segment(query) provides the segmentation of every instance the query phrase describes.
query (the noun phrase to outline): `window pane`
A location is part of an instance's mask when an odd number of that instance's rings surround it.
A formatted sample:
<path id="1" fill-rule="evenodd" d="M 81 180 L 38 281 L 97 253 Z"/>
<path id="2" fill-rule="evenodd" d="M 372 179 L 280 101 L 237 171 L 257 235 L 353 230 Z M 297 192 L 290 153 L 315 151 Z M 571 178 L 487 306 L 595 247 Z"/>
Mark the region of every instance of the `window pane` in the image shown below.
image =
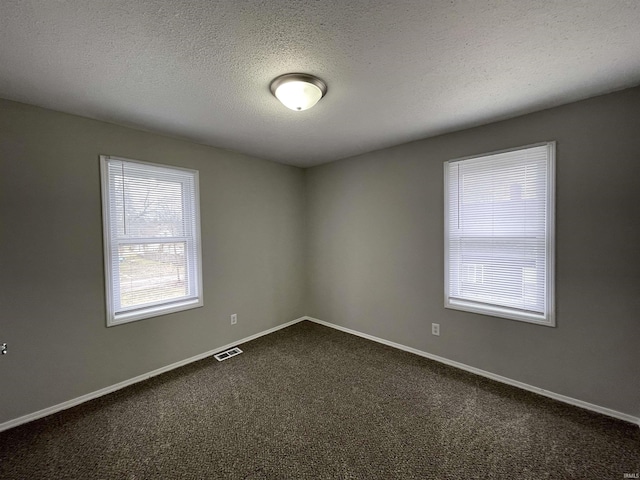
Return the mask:
<path id="1" fill-rule="evenodd" d="M 120 245 L 118 251 L 119 255 L 118 262 L 120 285 L 120 305 L 122 309 L 128 309 L 157 302 L 174 300 L 187 296 L 187 274 L 185 250 L 187 242 L 178 242 L 174 243 L 136 244 Z"/>
<path id="2" fill-rule="evenodd" d="M 545 251 L 543 241 L 519 239 L 508 239 L 494 240 L 461 238 L 449 247 L 460 264 L 460 269 L 456 285 L 451 286 L 450 297 L 473 300 L 493 305 L 499 305 L 544 314 L 544 279 Z"/>

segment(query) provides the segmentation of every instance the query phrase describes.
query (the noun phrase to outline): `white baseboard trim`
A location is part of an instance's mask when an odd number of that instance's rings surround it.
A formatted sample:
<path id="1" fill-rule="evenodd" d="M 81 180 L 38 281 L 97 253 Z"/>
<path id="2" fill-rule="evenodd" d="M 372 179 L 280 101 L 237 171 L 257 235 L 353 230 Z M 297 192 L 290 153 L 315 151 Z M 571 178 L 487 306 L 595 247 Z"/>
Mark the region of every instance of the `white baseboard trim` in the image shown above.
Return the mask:
<path id="1" fill-rule="evenodd" d="M 405 351 L 457 368 L 494 380 L 548 397 L 569 404 L 629 422 L 640 426 L 640 418 L 553 392 L 454 361 L 397 343 L 311 317 L 305 316 L 206 352 L 118 383 L 44 409 L 10 420 L 0 424 L 0 432 L 61 411 L 91 400 L 188 364 L 208 357 L 232 347 L 242 344 L 306 320 L 354 335 Z"/>
<path id="2" fill-rule="evenodd" d="M 614 410 L 577 399 L 553 392 L 521 382 L 474 367 L 397 343 L 344 327 L 311 317 L 307 316 L 303 319 L 338 330 L 399 349 L 460 369 L 494 380 L 532 392 L 575 406 L 589 410 L 638 425 L 640 428 L 640 418 Z"/>
<path id="3" fill-rule="evenodd" d="M 0 432 L 17 426 L 58 412 L 75 406 L 88 401 L 105 395 L 150 378 L 199 360 L 203 359 L 230 348 L 247 342 L 300 322 L 308 317 L 301 317 L 294 320 L 236 341 L 206 352 L 135 377 L 101 389 L 41 410 L 10 420 L 0 424 Z"/>

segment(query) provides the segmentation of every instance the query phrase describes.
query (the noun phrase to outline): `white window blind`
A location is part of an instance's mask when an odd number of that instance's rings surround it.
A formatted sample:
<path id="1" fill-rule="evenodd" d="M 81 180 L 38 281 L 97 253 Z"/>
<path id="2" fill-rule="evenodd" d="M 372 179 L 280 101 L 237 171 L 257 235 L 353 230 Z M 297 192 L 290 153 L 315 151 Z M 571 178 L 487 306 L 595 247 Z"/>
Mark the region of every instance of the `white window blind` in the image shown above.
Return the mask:
<path id="1" fill-rule="evenodd" d="M 103 213 L 108 326 L 200 306 L 202 305 L 198 191 L 198 171 L 169 167 L 102 155 L 101 165 L 103 200 Z"/>
<path id="2" fill-rule="evenodd" d="M 554 277 L 554 165 L 555 142 L 459 160 L 445 162 L 445 307 L 555 326 L 553 293 Z"/>

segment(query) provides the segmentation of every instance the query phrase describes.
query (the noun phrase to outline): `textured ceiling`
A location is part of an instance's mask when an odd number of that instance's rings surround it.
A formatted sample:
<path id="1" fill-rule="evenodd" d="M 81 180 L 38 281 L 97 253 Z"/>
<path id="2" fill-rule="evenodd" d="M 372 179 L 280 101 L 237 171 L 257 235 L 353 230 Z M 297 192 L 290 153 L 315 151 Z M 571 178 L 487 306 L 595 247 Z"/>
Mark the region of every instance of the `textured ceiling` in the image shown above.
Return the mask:
<path id="1" fill-rule="evenodd" d="M 0 0 L 0 97 L 179 137 L 293 165 L 310 166 L 409 141 L 525 113 L 640 84 L 640 0 L 459 0 L 442 1 L 410 0 L 298 0 Z M 307 72 L 321 77 L 328 85 L 328 95 L 313 109 L 296 113 L 285 108 L 270 94 L 269 83 L 274 77 L 287 72 Z"/>

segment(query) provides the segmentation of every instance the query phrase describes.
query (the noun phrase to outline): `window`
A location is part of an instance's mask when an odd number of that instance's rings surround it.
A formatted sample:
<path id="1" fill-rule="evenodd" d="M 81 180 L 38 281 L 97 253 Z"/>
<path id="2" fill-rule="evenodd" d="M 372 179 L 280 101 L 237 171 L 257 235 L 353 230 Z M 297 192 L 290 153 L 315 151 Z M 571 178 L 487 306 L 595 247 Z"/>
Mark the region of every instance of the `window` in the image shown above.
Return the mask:
<path id="1" fill-rule="evenodd" d="M 198 171 L 158 165 L 101 155 L 101 167 L 107 315 L 107 326 L 110 326 L 201 306 L 202 302 L 198 177 Z"/>
<path id="2" fill-rule="evenodd" d="M 518 149 L 445 162 L 445 307 L 551 326 L 555 326 L 554 309 L 554 184 L 555 141 Z"/>

